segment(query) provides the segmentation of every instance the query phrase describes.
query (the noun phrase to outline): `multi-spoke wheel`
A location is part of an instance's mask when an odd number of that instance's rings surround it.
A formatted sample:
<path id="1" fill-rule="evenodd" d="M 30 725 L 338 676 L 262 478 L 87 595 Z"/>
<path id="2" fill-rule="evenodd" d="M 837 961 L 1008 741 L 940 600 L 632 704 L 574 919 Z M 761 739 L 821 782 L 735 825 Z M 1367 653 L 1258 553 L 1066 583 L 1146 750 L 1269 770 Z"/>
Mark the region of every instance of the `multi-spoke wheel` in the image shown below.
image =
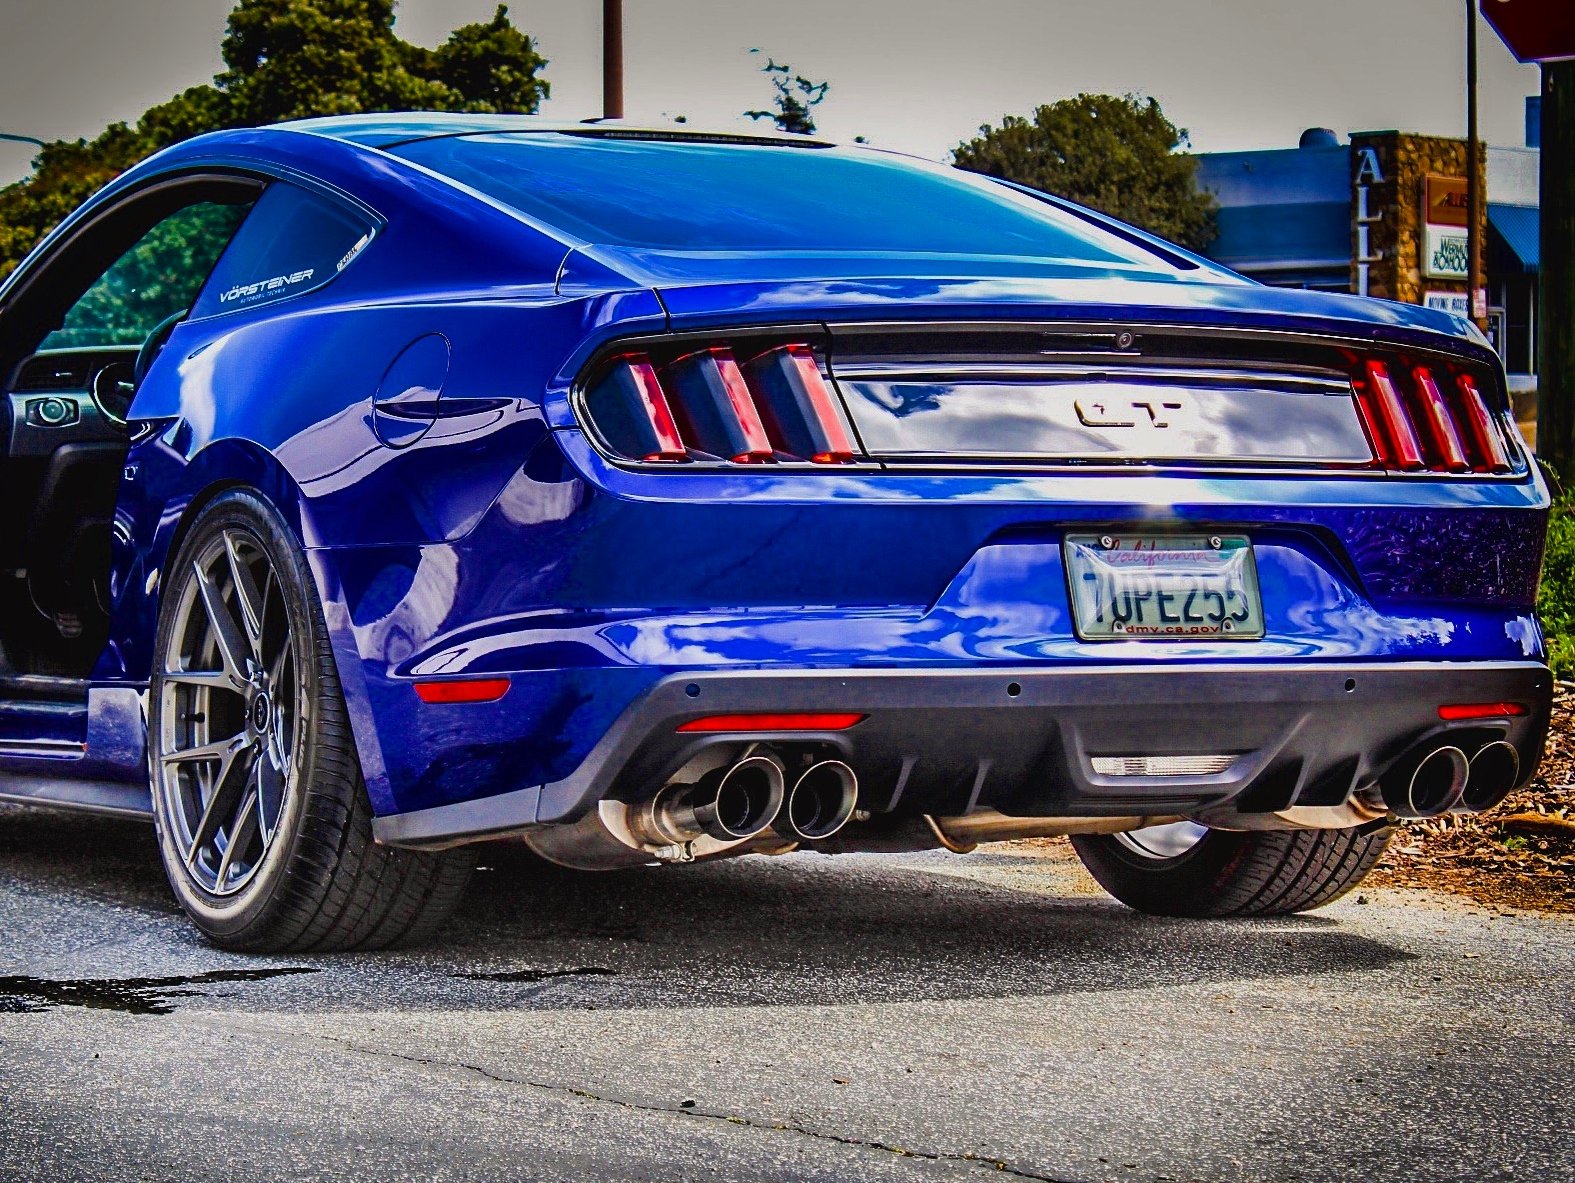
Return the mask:
<path id="1" fill-rule="evenodd" d="M 218 498 L 196 520 L 169 566 L 164 588 L 149 707 L 149 748 L 155 813 L 166 870 L 181 904 L 210 938 L 228 947 L 274 951 L 382 946 L 429 934 L 456 904 L 471 869 L 467 856 L 379 848 L 371 839 L 370 814 L 320 607 L 301 550 L 275 510 L 254 493 L 233 491 Z"/>
<path id="2" fill-rule="evenodd" d="M 1392 830 L 1320 830 L 1225 832 L 1184 821 L 1116 835 L 1077 835 L 1071 841 L 1086 867 L 1109 893 L 1135 909 L 1159 915 L 1201 917 L 1280 915 L 1309 910 L 1330 902 L 1357 885 L 1382 856 Z"/>
<path id="3" fill-rule="evenodd" d="M 200 887 L 216 897 L 241 891 L 257 871 L 276 837 L 295 773 L 298 689 L 286 611 L 275 570 L 259 540 L 241 527 L 218 529 L 193 561 L 175 609 L 173 644 L 160 671 L 160 732 L 155 736 L 158 789 L 184 867 Z"/>

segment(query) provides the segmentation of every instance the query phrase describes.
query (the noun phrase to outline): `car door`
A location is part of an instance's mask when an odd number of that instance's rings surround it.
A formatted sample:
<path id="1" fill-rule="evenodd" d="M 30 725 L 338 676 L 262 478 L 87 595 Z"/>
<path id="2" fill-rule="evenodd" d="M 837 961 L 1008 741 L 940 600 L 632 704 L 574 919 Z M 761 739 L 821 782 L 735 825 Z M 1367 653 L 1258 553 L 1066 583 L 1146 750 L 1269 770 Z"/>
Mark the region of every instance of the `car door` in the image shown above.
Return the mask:
<path id="1" fill-rule="evenodd" d="M 0 775 L 21 770 L 18 761 L 48 757 L 53 778 L 72 775 L 58 760 L 84 751 L 87 726 L 87 683 L 108 634 L 110 526 L 128 445 L 126 417 L 138 376 L 138 362 L 191 304 L 262 187 L 249 178 L 207 176 L 157 180 L 71 221 L 5 288 L 0 313 L 0 424 L 6 449 L 0 460 L 0 534 Z"/>

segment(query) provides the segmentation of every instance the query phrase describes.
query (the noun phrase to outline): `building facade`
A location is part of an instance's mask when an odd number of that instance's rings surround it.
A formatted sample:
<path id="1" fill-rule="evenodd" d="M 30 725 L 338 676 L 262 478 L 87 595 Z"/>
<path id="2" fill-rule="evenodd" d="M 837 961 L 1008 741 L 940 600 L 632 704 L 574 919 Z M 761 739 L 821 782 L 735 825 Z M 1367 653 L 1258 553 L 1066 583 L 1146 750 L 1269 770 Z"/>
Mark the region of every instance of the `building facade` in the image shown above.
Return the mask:
<path id="1" fill-rule="evenodd" d="M 1205 253 L 1227 266 L 1268 284 L 1347 292 L 1438 307 L 1466 316 L 1471 311 L 1467 279 L 1466 142 L 1390 131 L 1355 133 L 1344 143 L 1328 129 L 1310 129 L 1297 148 L 1199 155 L 1198 183 L 1219 201 L 1218 236 Z M 1518 392 L 1534 391 L 1538 244 L 1538 149 L 1487 147 L 1476 161 L 1486 194 L 1483 224 L 1490 333 Z M 1528 112 L 1528 140 L 1533 139 L 1535 121 Z"/>

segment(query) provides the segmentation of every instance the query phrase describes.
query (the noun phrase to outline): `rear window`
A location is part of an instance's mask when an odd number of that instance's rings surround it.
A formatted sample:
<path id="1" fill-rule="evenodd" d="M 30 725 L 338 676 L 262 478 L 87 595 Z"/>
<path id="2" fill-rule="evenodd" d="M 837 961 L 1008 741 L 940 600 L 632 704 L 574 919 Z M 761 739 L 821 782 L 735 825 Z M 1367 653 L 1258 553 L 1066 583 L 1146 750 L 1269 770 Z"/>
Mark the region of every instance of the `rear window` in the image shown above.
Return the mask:
<path id="1" fill-rule="evenodd" d="M 694 252 L 761 251 L 920 252 L 1061 259 L 1100 264 L 1155 266 L 1156 257 L 1054 208 L 980 177 L 938 165 L 854 149 L 635 140 L 538 133 L 501 133 L 428 139 L 399 145 L 390 151 L 481 192 L 529 217 L 591 243 L 640 249 Z"/>

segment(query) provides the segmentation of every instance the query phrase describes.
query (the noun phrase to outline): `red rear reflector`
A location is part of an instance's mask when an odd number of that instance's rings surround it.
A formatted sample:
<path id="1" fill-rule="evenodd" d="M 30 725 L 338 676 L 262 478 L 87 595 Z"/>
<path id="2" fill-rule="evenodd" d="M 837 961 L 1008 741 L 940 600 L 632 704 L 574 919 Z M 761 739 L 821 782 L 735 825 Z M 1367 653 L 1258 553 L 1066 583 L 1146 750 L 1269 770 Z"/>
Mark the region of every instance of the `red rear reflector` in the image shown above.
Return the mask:
<path id="1" fill-rule="evenodd" d="M 1422 424 L 1443 467 L 1451 471 L 1464 471 L 1469 467 L 1467 459 L 1454 423 L 1443 397 L 1429 369 L 1419 366 L 1412 371 L 1422 412 Z"/>
<path id="2" fill-rule="evenodd" d="M 712 715 L 694 719 L 679 725 L 675 731 L 707 733 L 794 731 L 831 731 L 847 729 L 866 718 L 866 714 L 843 712 L 822 712 L 818 713 L 748 713 Z"/>
<path id="3" fill-rule="evenodd" d="M 641 402 L 655 435 L 658 445 L 657 450 L 643 457 L 646 461 L 679 461 L 687 459 L 687 454 L 670 407 L 653 366 L 644 357 L 634 357 L 626 361 L 640 393 Z"/>
<path id="4" fill-rule="evenodd" d="M 453 704 L 493 702 L 502 698 L 510 688 L 510 679 L 505 678 L 451 679 L 420 681 L 414 683 L 415 691 L 422 701 L 431 704 Z"/>
<path id="5" fill-rule="evenodd" d="M 1414 470 L 1424 467 L 1420 445 L 1402 399 L 1385 363 L 1369 360 L 1366 365 L 1366 373 L 1378 422 L 1383 438 L 1388 446 L 1386 460 L 1403 470 Z"/>
<path id="6" fill-rule="evenodd" d="M 773 450 L 747 384 L 732 351 L 725 348 L 717 348 L 710 351 L 721 375 L 727 398 L 745 441 L 745 450 L 730 459 L 739 463 L 752 463 L 768 461 L 773 457 Z"/>
<path id="7" fill-rule="evenodd" d="M 835 407 L 834 399 L 822 376 L 813 350 L 808 345 L 794 344 L 786 347 L 786 351 L 797 371 L 809 399 L 825 442 L 824 449 L 810 456 L 814 463 L 844 463 L 853 461 L 855 452 Z"/>
<path id="8" fill-rule="evenodd" d="M 1461 374 L 1457 380 L 1467 432 L 1478 462 L 1485 468 L 1494 472 L 1508 471 L 1511 467 L 1508 456 L 1484 399 L 1474 380 L 1469 375 Z"/>
<path id="9" fill-rule="evenodd" d="M 1447 721 L 1455 721 L 1524 716 L 1528 714 L 1528 709 L 1524 704 L 1513 702 L 1493 702 L 1489 703 L 1443 705 L 1438 708 L 1438 714 L 1441 719 Z"/>

